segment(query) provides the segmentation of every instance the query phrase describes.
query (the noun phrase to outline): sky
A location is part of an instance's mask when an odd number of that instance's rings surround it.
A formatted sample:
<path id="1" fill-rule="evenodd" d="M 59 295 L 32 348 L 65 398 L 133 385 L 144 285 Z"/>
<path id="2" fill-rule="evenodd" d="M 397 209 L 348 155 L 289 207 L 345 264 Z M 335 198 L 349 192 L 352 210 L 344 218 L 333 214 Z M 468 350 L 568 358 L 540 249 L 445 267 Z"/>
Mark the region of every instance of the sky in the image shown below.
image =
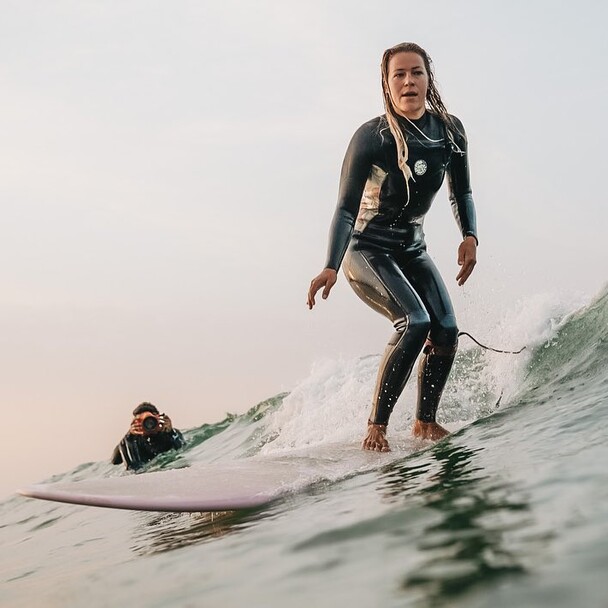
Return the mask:
<path id="1" fill-rule="evenodd" d="M 557 299 L 574 294 L 594 295 L 606 284 L 608 208 L 604 186 L 608 129 L 604 114 L 608 89 L 606 24 L 608 8 L 602 0 L 568 3 L 551 0 L 479 1 L 264 1 L 55 0 L 0 0 L 0 258 L 0 370 L 0 398 L 6 438 L 0 443 L 0 496 L 83 462 L 106 459 L 127 429 L 132 408 L 143 400 L 155 402 L 181 429 L 218 421 L 228 412 L 239 413 L 305 379 L 316 360 L 380 353 L 393 329 L 358 301 L 342 276 L 330 298 L 311 312 L 304 306 L 309 282 L 322 268 L 344 150 L 357 126 L 382 112 L 378 65 L 384 49 L 403 41 L 419 42 L 433 58 L 439 87 L 448 109 L 463 121 L 468 136 L 480 242 L 476 272 L 462 289 L 456 286 L 456 252 L 460 238 L 443 189 L 425 221 L 429 251 L 445 276 L 463 328 L 483 335 L 502 320 L 514 303 L 545 294 Z"/>

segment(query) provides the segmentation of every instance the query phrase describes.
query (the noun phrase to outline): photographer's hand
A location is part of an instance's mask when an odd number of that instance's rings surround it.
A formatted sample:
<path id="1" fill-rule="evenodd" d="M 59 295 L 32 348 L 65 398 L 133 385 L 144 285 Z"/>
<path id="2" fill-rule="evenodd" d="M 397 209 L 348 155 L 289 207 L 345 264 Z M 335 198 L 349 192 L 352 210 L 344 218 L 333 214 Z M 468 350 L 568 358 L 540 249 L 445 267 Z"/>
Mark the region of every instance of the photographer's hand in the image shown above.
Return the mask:
<path id="1" fill-rule="evenodd" d="M 129 433 L 133 435 L 139 435 L 144 436 L 145 432 L 142 425 L 142 417 L 138 415 L 134 417 L 132 421 L 130 426 Z"/>
<path id="2" fill-rule="evenodd" d="M 172 426 L 172 422 L 168 415 L 164 414 L 164 413 L 160 415 L 159 420 L 159 431 L 164 432 L 171 432 L 173 428 Z"/>

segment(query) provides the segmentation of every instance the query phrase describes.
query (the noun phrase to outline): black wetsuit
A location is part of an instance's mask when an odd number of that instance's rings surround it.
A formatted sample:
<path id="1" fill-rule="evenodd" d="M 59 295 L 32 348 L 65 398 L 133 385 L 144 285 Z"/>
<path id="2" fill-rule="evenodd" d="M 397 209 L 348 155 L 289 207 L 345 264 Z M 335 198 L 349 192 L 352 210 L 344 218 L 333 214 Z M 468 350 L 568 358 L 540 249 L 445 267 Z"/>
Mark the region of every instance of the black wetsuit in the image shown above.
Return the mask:
<path id="1" fill-rule="evenodd" d="M 123 461 L 127 469 L 138 469 L 161 453 L 181 448 L 185 445 L 185 441 L 181 432 L 176 429 L 169 430 L 150 435 L 139 435 L 127 433 L 121 441 L 115 448 L 111 458 L 112 464 L 119 464 Z"/>
<path id="2" fill-rule="evenodd" d="M 338 270 L 343 259 L 345 274 L 356 293 L 370 306 L 391 320 L 396 330 L 386 349 L 379 373 L 370 421 L 377 424 L 387 424 L 394 405 L 402 391 L 425 341 L 429 339 L 420 368 L 420 385 L 417 418 L 427 422 L 434 421 L 440 395 L 450 370 L 456 348 L 458 331 L 452 305 L 445 285 L 426 250 L 423 227 L 424 218 L 447 173 L 452 207 L 463 237 L 470 236 L 477 238 L 475 214 L 469 179 L 466 136 L 459 120 L 452 116 L 455 125 L 449 130 L 439 117 L 427 111 L 420 119 L 412 121 L 399 117 L 399 123 L 406 136 L 408 151 L 408 164 L 414 178 L 409 183 L 409 198 L 404 175 L 397 163 L 397 147 L 384 116 L 375 118 L 361 126 L 352 138 L 343 163 L 338 204 L 332 225 L 326 267 Z"/>

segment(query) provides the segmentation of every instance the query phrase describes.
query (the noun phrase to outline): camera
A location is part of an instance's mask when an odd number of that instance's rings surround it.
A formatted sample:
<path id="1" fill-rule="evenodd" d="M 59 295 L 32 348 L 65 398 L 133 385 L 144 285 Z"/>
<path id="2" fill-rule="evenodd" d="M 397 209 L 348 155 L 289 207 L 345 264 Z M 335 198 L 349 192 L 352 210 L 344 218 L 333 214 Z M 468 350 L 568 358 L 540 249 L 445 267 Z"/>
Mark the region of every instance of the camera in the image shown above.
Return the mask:
<path id="1" fill-rule="evenodd" d="M 142 428 L 146 434 L 152 434 L 159 431 L 160 421 L 160 416 L 147 411 L 142 417 L 141 422 Z"/>

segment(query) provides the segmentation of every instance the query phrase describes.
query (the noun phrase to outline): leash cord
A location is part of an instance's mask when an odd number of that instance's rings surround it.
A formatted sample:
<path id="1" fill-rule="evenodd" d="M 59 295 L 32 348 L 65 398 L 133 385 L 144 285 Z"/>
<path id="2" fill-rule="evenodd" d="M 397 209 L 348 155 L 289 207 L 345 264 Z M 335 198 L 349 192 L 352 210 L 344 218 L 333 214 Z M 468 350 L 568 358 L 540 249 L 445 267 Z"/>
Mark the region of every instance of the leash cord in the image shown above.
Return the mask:
<path id="1" fill-rule="evenodd" d="M 506 350 L 496 349 L 482 344 L 477 340 L 470 334 L 466 332 L 461 331 L 458 333 L 458 337 L 463 335 L 468 337 L 472 340 L 478 345 L 482 348 L 494 352 L 504 354 L 520 354 L 527 347 L 525 346 L 520 349 L 516 351 L 512 351 Z"/>

